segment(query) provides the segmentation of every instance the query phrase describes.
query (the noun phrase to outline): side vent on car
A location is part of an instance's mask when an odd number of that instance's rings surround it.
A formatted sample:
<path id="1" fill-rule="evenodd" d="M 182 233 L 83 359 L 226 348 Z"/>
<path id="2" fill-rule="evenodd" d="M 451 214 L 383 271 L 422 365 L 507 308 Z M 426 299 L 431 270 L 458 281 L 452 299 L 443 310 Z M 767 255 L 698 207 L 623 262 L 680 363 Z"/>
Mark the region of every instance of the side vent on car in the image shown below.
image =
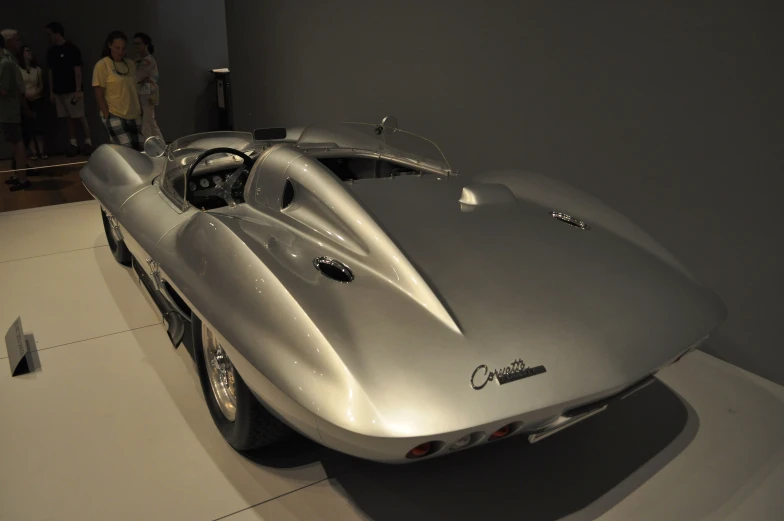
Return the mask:
<path id="1" fill-rule="evenodd" d="M 353 282 L 354 276 L 348 266 L 337 260 L 326 256 L 314 258 L 313 263 L 317 270 L 330 279 L 343 283 Z"/>
<path id="2" fill-rule="evenodd" d="M 290 206 L 293 201 L 294 197 L 294 187 L 292 181 L 287 179 L 285 184 L 284 189 L 281 200 L 281 210 L 283 210 Z"/>

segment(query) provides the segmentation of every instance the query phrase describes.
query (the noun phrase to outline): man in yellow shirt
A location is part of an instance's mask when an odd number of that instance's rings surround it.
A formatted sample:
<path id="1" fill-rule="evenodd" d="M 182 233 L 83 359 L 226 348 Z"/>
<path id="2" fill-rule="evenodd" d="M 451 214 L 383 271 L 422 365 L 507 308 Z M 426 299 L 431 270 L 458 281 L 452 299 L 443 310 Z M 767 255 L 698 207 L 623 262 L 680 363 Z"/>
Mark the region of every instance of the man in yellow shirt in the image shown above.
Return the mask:
<path id="1" fill-rule="evenodd" d="M 113 31 L 107 38 L 103 52 L 103 58 L 95 65 L 92 84 L 95 91 L 103 122 L 113 143 L 141 150 L 143 144 L 141 132 L 142 128 L 141 112 L 135 74 L 136 70 L 135 63 L 125 57 L 127 38 L 121 31 Z"/>

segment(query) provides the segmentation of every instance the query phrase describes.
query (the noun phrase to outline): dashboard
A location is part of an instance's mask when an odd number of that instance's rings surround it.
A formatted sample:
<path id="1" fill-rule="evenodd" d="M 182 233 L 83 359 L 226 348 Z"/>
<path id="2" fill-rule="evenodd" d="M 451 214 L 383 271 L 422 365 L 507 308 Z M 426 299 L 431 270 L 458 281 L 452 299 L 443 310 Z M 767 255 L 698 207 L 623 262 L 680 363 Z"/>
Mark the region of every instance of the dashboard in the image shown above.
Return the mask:
<path id="1" fill-rule="evenodd" d="M 236 172 L 237 168 L 243 168 L 241 163 L 232 167 L 207 172 L 203 171 L 196 173 L 187 180 L 186 199 L 194 206 L 201 209 L 209 210 L 227 205 L 225 199 L 219 195 L 219 183 L 225 183 L 228 178 Z M 234 184 L 231 190 L 231 196 L 237 204 L 244 202 L 244 190 L 249 171 L 245 169 Z"/>
<path id="2" fill-rule="evenodd" d="M 206 189 L 215 187 L 219 183 L 223 183 L 231 172 L 225 172 L 223 173 L 207 174 L 189 181 L 188 186 L 188 191 L 193 194 L 201 189 Z"/>

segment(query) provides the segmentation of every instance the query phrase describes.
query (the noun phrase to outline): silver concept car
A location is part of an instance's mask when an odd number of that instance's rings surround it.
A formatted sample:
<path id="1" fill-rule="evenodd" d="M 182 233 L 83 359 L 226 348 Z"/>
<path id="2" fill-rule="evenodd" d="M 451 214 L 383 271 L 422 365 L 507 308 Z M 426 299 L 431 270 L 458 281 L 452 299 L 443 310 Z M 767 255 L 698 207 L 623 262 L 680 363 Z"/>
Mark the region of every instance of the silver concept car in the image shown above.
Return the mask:
<path id="1" fill-rule="evenodd" d="M 653 381 L 654 374 L 701 344 L 726 316 L 725 306 L 661 246 L 624 217 L 589 195 L 543 176 L 517 172 L 456 174 L 434 143 L 398 128 L 393 117 L 378 124 L 354 123 L 191 135 L 166 146 L 158 137 L 147 140 L 144 153 L 112 144 L 98 147 L 80 174 L 84 185 L 100 203 L 107 238 L 116 260 L 133 269 L 160 309 L 171 341 L 177 347 L 190 327 L 193 353 L 209 409 L 222 435 L 237 451 L 258 448 L 296 431 L 326 446 L 366 459 L 394 463 L 427 459 L 521 435 L 535 442 L 598 413 Z"/>

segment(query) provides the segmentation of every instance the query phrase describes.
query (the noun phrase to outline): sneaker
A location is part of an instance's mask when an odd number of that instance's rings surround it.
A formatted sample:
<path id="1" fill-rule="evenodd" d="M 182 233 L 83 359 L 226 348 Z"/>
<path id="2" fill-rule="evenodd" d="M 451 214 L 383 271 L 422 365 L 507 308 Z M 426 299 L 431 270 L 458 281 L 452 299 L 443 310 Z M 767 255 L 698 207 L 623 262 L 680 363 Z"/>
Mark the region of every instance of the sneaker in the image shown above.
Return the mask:
<path id="1" fill-rule="evenodd" d="M 18 177 L 16 175 L 12 175 L 12 176 L 5 180 L 5 184 L 7 184 L 11 185 L 19 183 Z M 40 169 L 32 169 L 27 171 L 27 175 L 29 176 L 33 176 L 40 175 Z M 27 165 L 28 168 L 30 168 L 30 165 Z"/>
<path id="2" fill-rule="evenodd" d="M 71 144 L 68 148 L 66 155 L 68 157 L 73 157 L 79 154 L 79 148 L 75 145 Z"/>
<path id="3" fill-rule="evenodd" d="M 85 156 L 90 156 L 94 149 L 91 143 L 84 143 L 82 149 L 82 154 Z"/>
<path id="4" fill-rule="evenodd" d="M 9 188 L 11 192 L 19 191 L 21 190 L 25 190 L 31 187 L 32 183 L 28 180 L 23 181 L 25 182 L 19 182 L 10 186 Z"/>
<path id="5" fill-rule="evenodd" d="M 39 157 L 37 153 L 33 152 L 29 152 L 28 155 L 28 157 L 29 159 L 34 161 L 39 159 Z"/>
<path id="6" fill-rule="evenodd" d="M 40 155 L 40 159 L 44 160 L 49 159 L 49 156 L 47 154 L 43 153 Z"/>

